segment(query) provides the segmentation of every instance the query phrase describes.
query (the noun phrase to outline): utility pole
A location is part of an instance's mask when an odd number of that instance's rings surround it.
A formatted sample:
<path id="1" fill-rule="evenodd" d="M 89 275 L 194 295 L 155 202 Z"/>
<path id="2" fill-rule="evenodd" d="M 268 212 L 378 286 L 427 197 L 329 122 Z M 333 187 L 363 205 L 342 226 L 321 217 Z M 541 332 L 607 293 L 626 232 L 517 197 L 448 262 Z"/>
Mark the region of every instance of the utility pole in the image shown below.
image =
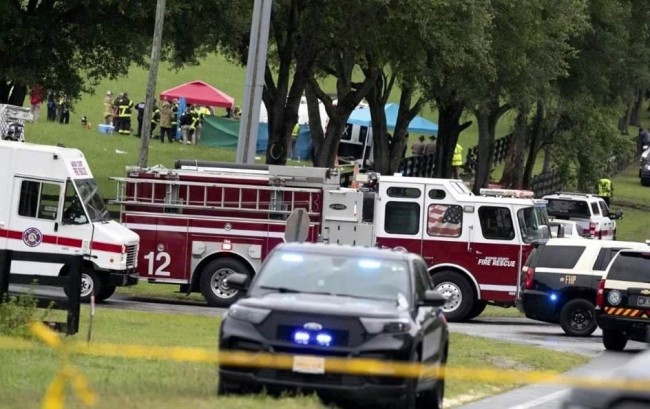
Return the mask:
<path id="1" fill-rule="evenodd" d="M 267 53 L 272 0 L 255 0 L 253 14 L 247 64 L 246 81 L 243 110 L 240 125 L 236 158 L 236 163 L 255 163 L 256 145 L 258 135 L 260 106 L 262 99 L 262 91 L 264 83 L 264 75 Z"/>
<path id="2" fill-rule="evenodd" d="M 147 167 L 148 159 L 148 152 L 151 129 L 151 121 L 155 95 L 156 83 L 161 52 L 161 47 L 164 21 L 165 5 L 165 0 L 157 0 L 154 32 L 148 81 L 147 86 L 142 128 L 140 136 L 141 142 L 139 166 L 142 168 Z"/>

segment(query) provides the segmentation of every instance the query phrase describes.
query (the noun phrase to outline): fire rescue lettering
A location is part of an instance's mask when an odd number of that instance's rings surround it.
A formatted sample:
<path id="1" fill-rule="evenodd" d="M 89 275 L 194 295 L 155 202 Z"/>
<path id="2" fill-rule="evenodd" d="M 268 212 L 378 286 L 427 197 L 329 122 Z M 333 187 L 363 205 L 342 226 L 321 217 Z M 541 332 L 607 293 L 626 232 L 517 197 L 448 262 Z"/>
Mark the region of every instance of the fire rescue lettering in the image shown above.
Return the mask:
<path id="1" fill-rule="evenodd" d="M 87 171 L 82 161 L 71 161 L 71 166 L 73 171 L 76 176 L 84 176 L 88 175 Z"/>
<path id="2" fill-rule="evenodd" d="M 503 267 L 510 267 L 515 268 L 515 261 L 510 260 L 508 257 L 485 257 L 478 260 L 478 265 L 486 266 Z"/>

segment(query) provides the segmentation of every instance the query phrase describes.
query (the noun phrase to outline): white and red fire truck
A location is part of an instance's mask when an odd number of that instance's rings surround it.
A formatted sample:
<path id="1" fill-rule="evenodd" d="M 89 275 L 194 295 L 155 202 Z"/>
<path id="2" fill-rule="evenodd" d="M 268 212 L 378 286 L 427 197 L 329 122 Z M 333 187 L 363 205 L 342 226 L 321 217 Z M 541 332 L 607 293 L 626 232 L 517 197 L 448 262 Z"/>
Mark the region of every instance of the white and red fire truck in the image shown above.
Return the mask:
<path id="1" fill-rule="evenodd" d="M 82 152 L 76 149 L 52 146 L 0 141 L 0 161 L 4 175 L 0 180 L 0 191 L 4 192 L 4 198 L 0 202 L 0 249 L 30 252 L 72 254 L 84 254 L 81 289 L 81 300 L 88 300 L 93 293 L 98 300 L 103 300 L 111 296 L 117 286 L 137 284 L 138 278 L 135 268 L 139 239 L 136 234 L 110 218 L 93 176 Z M 58 264 L 16 261 L 11 264 L 11 273 L 55 276 L 67 272 Z"/>
<path id="2" fill-rule="evenodd" d="M 485 191 L 492 197 L 474 195 L 461 180 L 418 178 L 371 175 L 361 188 L 340 188 L 338 171 L 320 168 L 277 166 L 244 167 L 230 164 L 195 164 L 191 170 L 178 161 L 175 169 L 156 168 L 150 169 L 128 168 L 126 177 L 112 178 L 118 182 L 118 196 L 114 202 L 122 204 L 122 223 L 139 234 L 141 241 L 139 268 L 140 277 L 154 283 L 178 284 L 184 292 L 201 291 L 208 303 L 214 306 L 228 306 L 240 295 L 223 281 L 230 274 L 237 272 L 254 275 L 269 252 L 283 240 L 286 219 L 294 209 L 302 208 L 310 216 L 307 241 L 401 248 L 423 255 L 437 288 L 449 298 L 445 308 L 449 320 L 464 320 L 478 316 L 488 303 L 506 306 L 514 305 L 518 273 L 530 250 L 532 241 L 549 238 L 548 220 L 544 202 L 527 198 L 497 197 L 511 192 L 504 190 Z"/>

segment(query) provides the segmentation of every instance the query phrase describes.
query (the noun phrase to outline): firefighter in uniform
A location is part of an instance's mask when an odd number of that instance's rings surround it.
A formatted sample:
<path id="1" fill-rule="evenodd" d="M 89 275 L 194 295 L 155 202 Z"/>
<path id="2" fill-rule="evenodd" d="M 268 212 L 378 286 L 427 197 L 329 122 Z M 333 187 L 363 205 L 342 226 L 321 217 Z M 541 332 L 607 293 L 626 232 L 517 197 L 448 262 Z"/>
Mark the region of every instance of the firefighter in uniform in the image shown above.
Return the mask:
<path id="1" fill-rule="evenodd" d="M 178 128 L 179 112 L 179 107 L 178 100 L 174 98 L 172 102 L 171 109 L 171 137 L 170 142 L 181 139 L 178 135 Z"/>
<path id="2" fill-rule="evenodd" d="M 609 206 L 613 195 L 613 185 L 610 179 L 606 178 L 601 178 L 598 182 L 597 188 L 599 197 L 603 198 L 607 205 Z"/>
<path id="3" fill-rule="evenodd" d="M 463 163 L 463 148 L 458 142 L 455 147 L 454 152 L 452 158 L 452 175 L 454 179 L 458 179 L 459 177 L 459 168 L 462 167 Z"/>
<path id="4" fill-rule="evenodd" d="M 154 131 L 159 124 L 160 123 L 161 113 L 160 109 L 155 105 L 154 105 L 152 113 L 151 123 L 150 138 L 155 139 L 157 139 L 157 136 L 154 136 Z"/>
<path id="5" fill-rule="evenodd" d="M 124 93 L 121 99 L 120 98 L 117 105 L 118 109 L 118 115 L 120 126 L 118 133 L 126 135 L 130 135 L 131 131 L 131 118 L 133 103 L 128 97 L 128 93 Z"/>
<path id="6" fill-rule="evenodd" d="M 192 106 L 190 110 L 191 121 L 190 126 L 190 141 L 187 142 L 187 144 L 192 144 L 196 145 L 198 143 L 197 138 L 197 127 L 200 126 L 200 115 L 199 110 L 197 106 Z"/>

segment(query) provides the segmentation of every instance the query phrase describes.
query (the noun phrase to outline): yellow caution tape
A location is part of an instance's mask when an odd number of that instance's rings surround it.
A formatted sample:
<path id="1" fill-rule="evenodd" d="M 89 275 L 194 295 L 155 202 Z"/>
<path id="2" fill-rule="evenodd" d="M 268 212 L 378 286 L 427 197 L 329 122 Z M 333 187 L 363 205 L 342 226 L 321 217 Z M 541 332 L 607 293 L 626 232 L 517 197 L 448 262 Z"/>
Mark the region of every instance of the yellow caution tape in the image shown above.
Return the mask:
<path id="1" fill-rule="evenodd" d="M 293 370 L 295 355 L 277 354 L 262 352 L 222 351 L 188 347 L 165 347 L 145 345 L 125 345 L 102 343 L 89 345 L 81 342 L 70 342 L 62 343 L 58 335 L 42 324 L 33 324 L 31 328 L 41 341 L 59 351 L 64 359 L 60 370 L 49 387 L 43 400 L 43 409 L 62 409 L 66 381 L 71 381 L 76 396 L 87 405 L 94 405 L 96 398 L 85 379 L 74 367 L 66 362 L 69 354 L 137 359 L 146 359 L 217 364 L 224 366 L 267 368 L 283 370 Z M 493 383 L 528 384 L 538 383 L 553 384 L 573 387 L 633 390 L 650 390 L 650 380 L 606 379 L 591 377 L 578 377 L 563 375 L 548 371 L 521 371 L 504 369 L 449 367 L 416 363 L 357 358 L 328 357 L 323 360 L 325 373 L 341 373 L 372 376 L 425 377 L 482 381 Z M 34 343 L 25 340 L 0 336 L 0 349 L 24 349 L 37 347 Z"/>

